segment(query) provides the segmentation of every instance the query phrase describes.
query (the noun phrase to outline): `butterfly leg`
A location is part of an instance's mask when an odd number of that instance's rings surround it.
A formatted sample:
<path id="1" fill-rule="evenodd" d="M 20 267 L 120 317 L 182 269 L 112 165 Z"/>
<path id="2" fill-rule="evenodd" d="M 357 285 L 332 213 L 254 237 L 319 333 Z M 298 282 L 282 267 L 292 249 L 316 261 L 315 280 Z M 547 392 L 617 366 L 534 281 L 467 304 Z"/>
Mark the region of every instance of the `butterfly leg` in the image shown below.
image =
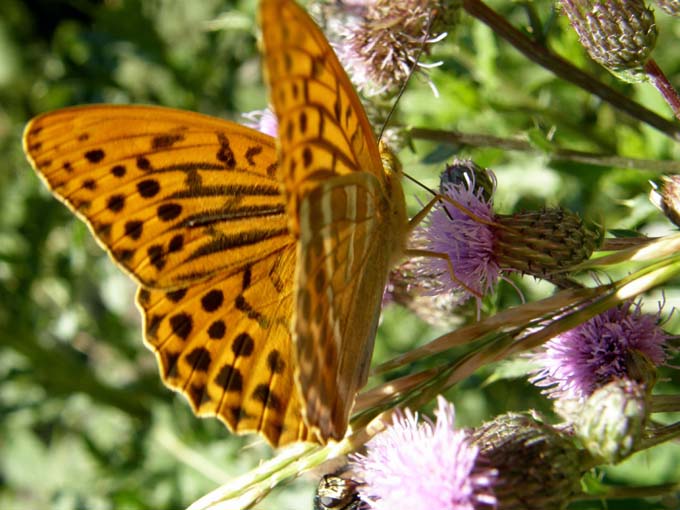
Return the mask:
<path id="1" fill-rule="evenodd" d="M 458 203 L 449 197 L 445 195 L 437 193 L 414 217 L 410 219 L 408 228 L 410 232 L 424 220 L 434 206 L 439 202 L 445 202 L 449 204 L 474 220 L 482 224 L 493 226 L 501 226 L 494 222 L 491 222 L 475 214 L 466 207 Z"/>

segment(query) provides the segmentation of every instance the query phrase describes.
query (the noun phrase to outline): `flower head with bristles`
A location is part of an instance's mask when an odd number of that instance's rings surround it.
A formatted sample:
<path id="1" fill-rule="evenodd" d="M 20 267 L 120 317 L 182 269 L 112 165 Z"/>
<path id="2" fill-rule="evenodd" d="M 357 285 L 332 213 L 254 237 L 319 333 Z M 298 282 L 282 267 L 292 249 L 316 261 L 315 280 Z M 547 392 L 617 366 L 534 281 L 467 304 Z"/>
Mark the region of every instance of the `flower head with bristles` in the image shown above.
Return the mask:
<path id="1" fill-rule="evenodd" d="M 621 79 L 631 82 L 643 81 L 647 78 L 643 69 L 656 44 L 657 30 L 653 11 L 648 8 L 643 0 L 562 0 L 561 4 L 572 26 L 578 34 L 581 43 L 593 59 Z"/>
<path id="2" fill-rule="evenodd" d="M 552 398 L 579 400 L 586 398 L 598 388 L 617 378 L 639 377 L 636 359 L 641 353 L 652 365 L 660 365 L 666 360 L 666 354 L 664 346 L 668 336 L 660 326 L 660 311 L 656 314 L 642 313 L 639 302 L 627 301 L 550 340 L 532 357 L 541 367 L 532 376 L 531 381 L 538 386 L 546 388 L 545 392 Z"/>
<path id="3" fill-rule="evenodd" d="M 447 23 L 451 23 L 458 6 L 456 1 L 446 2 L 408 0 L 400 2 L 392 2 L 388 0 L 373 0 L 360 2 L 349 2 L 345 7 L 345 12 L 339 14 L 347 18 L 347 22 L 337 25 L 338 40 L 342 42 L 335 45 L 336 52 L 358 89 L 369 95 L 374 95 L 397 90 L 415 69 L 424 74 L 426 69 L 440 64 L 423 64 L 418 61 L 419 56 L 427 46 L 439 41 L 447 35 L 440 23 L 433 27 L 434 18 L 448 17 Z"/>
<path id="4" fill-rule="evenodd" d="M 374 510 L 392 510 L 397 508 L 407 510 L 427 509 L 432 510 L 469 510 L 493 508 L 497 505 L 492 490 L 497 473 L 479 457 L 477 448 L 469 443 L 466 431 L 454 429 L 455 412 L 452 405 L 439 396 L 435 422 L 426 419 L 419 422 L 418 415 L 408 410 L 396 417 L 392 426 L 369 441 L 366 454 L 352 454 L 350 468 L 353 472 L 353 476 L 359 483 L 358 490 L 362 500 Z"/>

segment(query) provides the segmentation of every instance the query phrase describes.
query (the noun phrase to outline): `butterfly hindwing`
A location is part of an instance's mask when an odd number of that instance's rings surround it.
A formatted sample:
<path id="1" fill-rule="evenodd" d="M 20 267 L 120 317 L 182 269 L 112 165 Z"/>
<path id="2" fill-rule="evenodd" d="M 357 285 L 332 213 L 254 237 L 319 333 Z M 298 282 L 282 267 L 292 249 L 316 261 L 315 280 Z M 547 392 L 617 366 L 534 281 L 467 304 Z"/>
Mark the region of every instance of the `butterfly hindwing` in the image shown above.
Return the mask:
<path id="1" fill-rule="evenodd" d="M 274 253 L 248 266 L 241 272 L 226 277 L 218 276 L 190 287 L 167 291 L 141 289 L 138 294 L 138 303 L 144 312 L 146 344 L 156 353 L 163 378 L 167 385 L 185 395 L 198 416 L 219 416 L 235 433 L 260 432 L 273 445 L 314 439 L 301 418 L 301 403 L 293 382 L 294 362 L 289 327 L 292 302 L 291 292 L 295 254 L 295 245 L 289 245 L 280 253 Z"/>
<path id="2" fill-rule="evenodd" d="M 300 209 L 301 235 L 298 247 L 298 264 L 296 274 L 296 302 L 293 315 L 293 327 L 296 345 L 298 372 L 306 418 L 326 435 L 338 440 L 343 437 L 356 393 L 366 383 L 384 284 L 391 255 L 389 234 L 383 229 L 388 210 L 379 181 L 373 175 L 359 172 L 326 180 L 303 198 Z"/>

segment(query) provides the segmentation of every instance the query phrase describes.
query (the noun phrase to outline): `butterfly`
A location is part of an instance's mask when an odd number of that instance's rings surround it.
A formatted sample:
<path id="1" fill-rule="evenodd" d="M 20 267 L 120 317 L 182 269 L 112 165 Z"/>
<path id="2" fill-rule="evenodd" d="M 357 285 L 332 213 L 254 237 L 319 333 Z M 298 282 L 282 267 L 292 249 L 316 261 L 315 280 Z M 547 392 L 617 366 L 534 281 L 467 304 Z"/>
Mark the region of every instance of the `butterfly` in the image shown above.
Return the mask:
<path id="1" fill-rule="evenodd" d="M 49 189 L 86 223 L 113 260 L 140 285 L 136 300 L 144 318 L 144 340 L 156 356 L 164 383 L 185 396 L 198 416 L 218 416 L 234 433 L 258 432 L 274 447 L 298 441 L 324 442 L 344 438 L 356 393 L 365 384 L 388 270 L 405 243 L 407 220 L 398 164 L 390 152 L 380 149 L 359 99 L 326 38 L 304 10 L 291 0 L 263 0 L 260 7 L 265 69 L 279 128 L 278 140 L 231 122 L 190 112 L 158 107 L 99 105 L 74 107 L 43 114 L 30 121 L 24 132 L 24 149 L 32 165 Z"/>

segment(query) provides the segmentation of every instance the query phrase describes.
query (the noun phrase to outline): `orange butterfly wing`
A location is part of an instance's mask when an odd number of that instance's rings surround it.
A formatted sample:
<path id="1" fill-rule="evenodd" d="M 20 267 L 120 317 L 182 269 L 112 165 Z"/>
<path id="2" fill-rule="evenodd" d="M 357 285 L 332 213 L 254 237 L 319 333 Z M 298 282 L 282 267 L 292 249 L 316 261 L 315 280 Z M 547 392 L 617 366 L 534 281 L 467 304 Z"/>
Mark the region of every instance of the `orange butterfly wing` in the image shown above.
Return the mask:
<path id="1" fill-rule="evenodd" d="M 270 88 L 270 100 L 278 119 L 281 167 L 286 189 L 291 196 L 289 204 L 293 232 L 298 233 L 298 200 L 309 187 L 313 188 L 321 180 L 358 171 L 370 173 L 380 180 L 384 179 L 383 166 L 375 137 L 360 101 L 350 81 L 325 37 L 306 12 L 291 0 L 266 0 L 261 3 L 262 31 L 267 78 Z"/>
<path id="2" fill-rule="evenodd" d="M 366 382 L 383 292 L 389 266 L 402 249 L 407 231 L 405 205 L 397 167 L 385 167 L 382 160 L 392 158 L 380 151 L 361 103 L 332 49 L 319 29 L 301 7 L 288 0 L 266 0 L 260 3 L 265 60 L 271 98 L 279 123 L 279 153 L 288 200 L 290 232 L 299 237 L 295 284 L 295 301 L 292 330 L 296 356 L 297 377 L 308 425 L 318 431 L 321 439 L 340 439 L 344 436 L 356 393 Z"/>
<path id="3" fill-rule="evenodd" d="M 142 285 L 137 298 L 145 318 L 146 344 L 156 352 L 165 384 L 185 395 L 198 415 L 216 415 L 236 432 L 258 431 L 273 445 L 313 439 L 300 414 L 301 404 L 293 382 L 293 357 L 288 326 L 291 319 L 295 240 L 287 231 L 286 201 L 281 192 L 273 138 L 226 121 L 197 114 L 158 107 L 101 105 L 63 109 L 34 118 L 25 129 L 24 146 L 30 161 L 49 188 L 83 220 L 114 260 Z"/>

